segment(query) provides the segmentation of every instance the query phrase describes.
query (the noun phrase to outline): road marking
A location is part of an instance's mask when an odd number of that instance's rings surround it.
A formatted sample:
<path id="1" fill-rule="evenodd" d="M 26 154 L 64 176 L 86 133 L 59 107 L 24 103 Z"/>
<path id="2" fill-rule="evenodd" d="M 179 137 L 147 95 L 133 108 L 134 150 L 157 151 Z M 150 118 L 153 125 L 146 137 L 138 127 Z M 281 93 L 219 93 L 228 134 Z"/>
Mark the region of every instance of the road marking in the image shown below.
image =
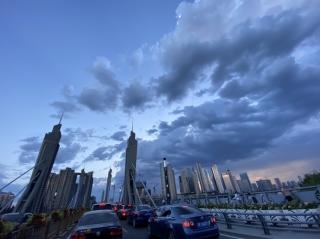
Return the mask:
<path id="1" fill-rule="evenodd" d="M 234 236 L 220 233 L 220 235 L 231 238 L 238 239 L 245 239 L 245 238 Z"/>
<path id="2" fill-rule="evenodd" d="M 126 230 L 123 226 L 123 230 L 126 234 L 128 232 L 127 229 Z"/>

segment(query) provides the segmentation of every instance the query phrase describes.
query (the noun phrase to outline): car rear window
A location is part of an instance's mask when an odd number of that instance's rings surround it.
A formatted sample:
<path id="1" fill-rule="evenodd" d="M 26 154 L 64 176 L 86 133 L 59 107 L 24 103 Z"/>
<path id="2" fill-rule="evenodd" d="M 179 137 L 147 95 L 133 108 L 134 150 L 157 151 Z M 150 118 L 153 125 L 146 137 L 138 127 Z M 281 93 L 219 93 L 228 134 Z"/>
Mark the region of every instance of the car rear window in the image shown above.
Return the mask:
<path id="1" fill-rule="evenodd" d="M 179 207 L 173 207 L 172 210 L 174 213 L 174 214 L 179 215 L 184 215 L 197 213 L 201 213 L 203 212 L 199 209 L 186 206 L 183 206 Z"/>
<path id="2" fill-rule="evenodd" d="M 93 205 L 92 211 L 93 210 L 112 210 L 113 208 L 114 207 L 110 204 L 97 204 Z"/>
<path id="3" fill-rule="evenodd" d="M 112 222 L 117 223 L 118 221 L 114 214 L 112 213 L 95 213 L 93 214 L 88 214 L 83 216 L 79 221 L 78 226 L 91 225 L 95 224 L 108 223 Z"/>

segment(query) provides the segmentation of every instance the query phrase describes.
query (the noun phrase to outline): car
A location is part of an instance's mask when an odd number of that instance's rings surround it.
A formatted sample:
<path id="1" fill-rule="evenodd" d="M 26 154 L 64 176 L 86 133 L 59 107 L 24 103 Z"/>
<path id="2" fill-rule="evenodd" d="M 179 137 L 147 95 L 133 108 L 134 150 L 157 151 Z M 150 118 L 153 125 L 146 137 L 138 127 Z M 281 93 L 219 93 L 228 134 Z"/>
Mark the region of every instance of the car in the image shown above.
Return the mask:
<path id="1" fill-rule="evenodd" d="M 17 227 L 24 223 L 25 223 L 34 215 L 31 213 L 24 213 L 26 214 L 18 213 L 6 213 L 8 214 L 4 214 L 1 216 L 1 220 L 13 223 L 15 227 Z"/>
<path id="2" fill-rule="evenodd" d="M 113 211 L 107 210 L 94 210 L 96 211 L 91 211 L 84 213 L 77 223 L 74 229 L 69 238 L 72 239 L 84 239 L 88 238 L 93 239 L 105 238 L 116 239 L 122 239 L 122 227 L 116 215 Z"/>
<path id="3" fill-rule="evenodd" d="M 91 211 L 98 210 L 113 210 L 113 208 L 114 208 L 112 204 L 108 203 L 100 203 L 96 204 L 93 204 L 91 208 Z"/>
<path id="4" fill-rule="evenodd" d="M 140 225 L 147 225 L 148 223 L 149 218 L 154 214 L 154 210 L 153 209 L 150 205 L 145 204 L 143 205 L 138 205 L 134 207 L 133 208 L 133 209 L 129 211 L 127 218 L 127 220 L 128 224 L 132 224 L 133 227 L 136 227 Z"/>
<path id="5" fill-rule="evenodd" d="M 114 212 L 117 213 L 118 211 L 122 206 L 121 204 L 114 204 L 113 207 Z"/>
<path id="6" fill-rule="evenodd" d="M 133 208 L 133 206 L 129 205 L 120 205 L 122 206 L 118 209 L 117 213 L 118 217 L 120 220 L 124 220 L 127 219 L 128 215 L 131 211 Z"/>
<path id="7" fill-rule="evenodd" d="M 196 239 L 219 238 L 219 230 L 214 216 L 210 214 L 206 213 L 199 209 L 189 205 L 170 205 L 161 207 L 156 211 L 156 215 L 150 217 L 148 227 L 148 234 L 149 238 L 172 239 Z"/>

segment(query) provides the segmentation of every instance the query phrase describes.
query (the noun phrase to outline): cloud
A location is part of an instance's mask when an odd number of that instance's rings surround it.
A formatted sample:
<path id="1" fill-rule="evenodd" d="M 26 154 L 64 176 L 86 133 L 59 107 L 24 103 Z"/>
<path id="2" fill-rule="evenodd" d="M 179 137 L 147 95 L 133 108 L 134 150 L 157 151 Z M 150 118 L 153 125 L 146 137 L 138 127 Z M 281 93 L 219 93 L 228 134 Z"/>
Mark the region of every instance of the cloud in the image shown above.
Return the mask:
<path id="1" fill-rule="evenodd" d="M 102 146 L 97 148 L 84 160 L 85 162 L 94 161 L 102 161 L 109 160 L 115 155 L 118 153 L 123 152 L 126 146 L 126 141 L 122 141 L 121 143 L 108 146 Z"/>
<path id="2" fill-rule="evenodd" d="M 35 162 L 37 157 L 38 151 L 40 150 L 41 144 L 41 143 L 38 137 L 30 137 L 20 140 L 24 143 L 21 145 L 20 146 L 20 154 L 18 158 L 19 162 L 23 164 Z"/>
<path id="3" fill-rule="evenodd" d="M 151 129 L 147 130 L 147 133 L 150 135 L 152 135 L 158 132 L 158 130 L 156 129 Z"/>
<path id="4" fill-rule="evenodd" d="M 125 131 L 119 131 L 117 132 L 116 132 L 109 137 L 112 139 L 118 141 L 123 141 L 126 136 L 127 135 Z"/>
<path id="5" fill-rule="evenodd" d="M 149 103 L 150 102 L 153 96 L 152 90 L 150 87 L 143 85 L 138 81 L 135 81 L 132 83 L 127 87 L 123 89 L 122 98 L 122 103 L 124 108 L 127 109 L 145 109 L 148 102 Z"/>

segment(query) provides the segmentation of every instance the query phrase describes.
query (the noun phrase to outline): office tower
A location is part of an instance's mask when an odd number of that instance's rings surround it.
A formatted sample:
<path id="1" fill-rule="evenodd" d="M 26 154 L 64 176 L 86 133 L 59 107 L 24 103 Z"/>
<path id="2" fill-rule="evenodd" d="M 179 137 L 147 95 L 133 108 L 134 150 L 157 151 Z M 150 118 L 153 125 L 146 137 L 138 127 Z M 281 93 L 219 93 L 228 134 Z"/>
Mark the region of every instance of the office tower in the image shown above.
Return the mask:
<path id="1" fill-rule="evenodd" d="M 228 172 L 224 172 L 223 174 L 222 172 L 222 177 L 226 190 L 224 190 L 228 193 L 235 193 L 235 191 L 236 191 L 232 182 L 233 179 L 230 176 Z"/>
<path id="2" fill-rule="evenodd" d="M 200 193 L 203 193 L 210 192 L 213 190 L 212 187 L 212 183 L 210 177 L 208 177 L 208 174 L 204 168 L 203 169 L 199 162 L 197 162 L 196 165 L 195 170 L 194 170 L 196 174 L 198 182 Z"/>
<path id="3" fill-rule="evenodd" d="M 256 182 L 258 189 L 258 191 L 269 191 L 273 190 L 272 184 L 270 180 L 268 179 L 263 179 L 256 181 Z"/>
<path id="4" fill-rule="evenodd" d="M 77 185 L 77 189 L 72 201 L 71 206 L 71 207 L 76 208 L 88 208 L 90 205 L 91 196 L 93 181 L 93 172 L 90 172 L 86 173 L 83 168 L 80 173 L 75 173 L 78 177 L 77 181 L 78 181 Z"/>
<path id="5" fill-rule="evenodd" d="M 26 189 L 20 198 L 16 206 L 15 210 L 16 212 L 25 213 L 27 212 L 36 213 L 42 212 L 42 208 L 43 204 L 44 194 L 47 184 L 48 179 L 50 175 L 55 159 L 58 152 L 60 139 L 61 139 L 61 134 L 60 130 L 62 125 L 61 124 L 61 118 L 59 123 L 53 127 L 52 132 L 47 133 L 44 138 L 37 158 L 35 166 L 33 170 L 32 175 Z"/>
<path id="6" fill-rule="evenodd" d="M 213 182 L 215 186 L 216 191 L 219 193 L 224 193 L 224 188 L 222 180 L 221 175 L 216 164 L 214 164 L 211 168 L 213 176 Z"/>
<path id="7" fill-rule="evenodd" d="M 101 202 L 106 202 L 104 201 L 105 199 L 105 190 L 102 190 L 101 197 L 100 203 Z"/>
<path id="8" fill-rule="evenodd" d="M 162 162 L 160 164 L 160 173 L 162 189 L 162 194 L 168 204 L 171 203 L 176 200 L 177 196 L 176 188 L 175 177 L 174 172 L 171 165 L 166 163 L 166 158 L 164 158 Z"/>
<path id="9" fill-rule="evenodd" d="M 275 184 L 277 189 L 280 190 L 282 188 L 282 184 L 279 178 L 274 178 Z"/>
<path id="10" fill-rule="evenodd" d="M 104 201 L 107 202 L 109 201 L 110 191 L 111 186 L 112 174 L 112 169 L 110 169 L 108 173 L 106 188 L 105 192 L 105 196 Z"/>
<path id="11" fill-rule="evenodd" d="M 249 192 L 253 191 L 251 189 L 251 183 L 248 175 L 245 171 L 244 173 L 241 173 L 240 176 L 240 186 L 241 184 L 240 190 L 243 192 Z"/>
<path id="12" fill-rule="evenodd" d="M 112 197 L 110 201 L 113 202 L 115 202 L 115 184 L 114 184 L 111 186 L 112 190 Z"/>
<path id="13" fill-rule="evenodd" d="M 135 134 L 132 129 L 130 136 L 127 142 L 126 156 L 125 167 L 125 175 L 123 188 L 122 199 L 122 203 L 126 205 L 129 204 L 135 204 L 136 202 L 136 197 L 135 199 L 136 191 L 135 186 L 136 170 L 137 148 L 137 141 L 135 138 Z"/>

